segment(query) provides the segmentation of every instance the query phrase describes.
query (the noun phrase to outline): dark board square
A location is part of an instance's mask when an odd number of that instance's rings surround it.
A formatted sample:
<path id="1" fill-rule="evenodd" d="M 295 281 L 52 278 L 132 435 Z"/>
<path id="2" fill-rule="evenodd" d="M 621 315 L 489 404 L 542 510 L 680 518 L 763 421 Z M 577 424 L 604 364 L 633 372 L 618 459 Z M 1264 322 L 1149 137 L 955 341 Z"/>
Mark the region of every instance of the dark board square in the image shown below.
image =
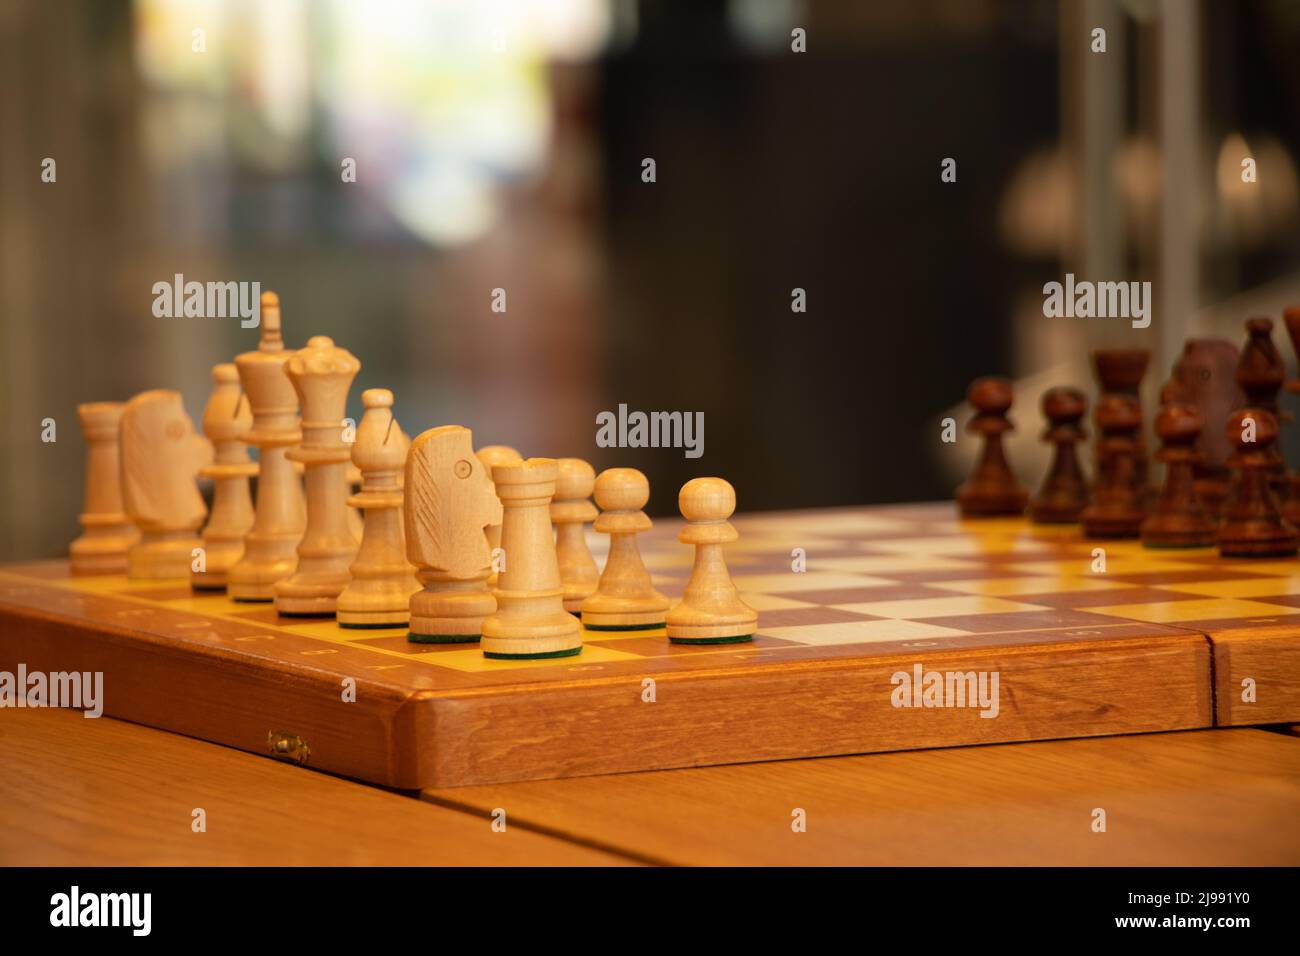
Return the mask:
<path id="1" fill-rule="evenodd" d="M 1196 583 L 1210 581 L 1222 581 L 1258 579 L 1268 576 L 1243 570 L 1237 571 L 1208 567 L 1204 570 L 1169 571 L 1126 573 L 1120 572 L 1106 575 L 1106 579 L 1141 585 L 1159 586 L 1183 583 Z"/>
<path id="2" fill-rule="evenodd" d="M 1202 595 L 1189 594 L 1149 587 L 1135 586 L 1134 587 L 1020 596 L 1015 596 L 1014 600 L 1029 604 L 1041 604 L 1064 609 L 1159 603 L 1182 600 L 1205 599 Z"/>
<path id="3" fill-rule="evenodd" d="M 777 627 L 788 627 L 824 624 L 846 623 L 854 621 L 871 620 L 878 620 L 878 617 L 842 610 L 827 606 L 818 607 L 796 608 L 759 612 L 759 624 L 761 630 Z"/>
<path id="4" fill-rule="evenodd" d="M 870 602 L 942 597 L 950 595 L 927 587 L 919 583 L 909 583 L 892 586 L 829 589 L 812 591 L 776 592 L 794 600 L 798 600 L 826 606 Z M 767 619 L 767 611 L 762 616 Z"/>
<path id="5" fill-rule="evenodd" d="M 1085 628 L 1114 625 L 1118 619 L 1103 615 L 1060 609 L 1049 610 L 964 615 L 919 619 L 923 622 L 973 633 L 988 633 L 1038 631 L 1069 628 Z"/>

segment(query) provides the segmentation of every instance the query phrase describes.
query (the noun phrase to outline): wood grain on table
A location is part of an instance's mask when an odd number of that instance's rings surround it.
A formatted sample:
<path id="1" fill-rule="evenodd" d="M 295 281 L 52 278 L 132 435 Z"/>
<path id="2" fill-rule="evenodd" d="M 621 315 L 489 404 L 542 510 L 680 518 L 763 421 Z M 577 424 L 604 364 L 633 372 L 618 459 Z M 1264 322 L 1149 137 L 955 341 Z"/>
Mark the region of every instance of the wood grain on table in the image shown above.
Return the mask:
<path id="1" fill-rule="evenodd" d="M 0 865 L 604 865 L 628 863 L 612 855 L 516 827 L 495 833 L 485 818 L 436 806 L 403 795 L 188 738 L 107 718 L 91 719 L 67 710 L 3 709 L 0 720 Z M 206 811 L 206 833 L 191 830 L 195 808 Z"/>
<path id="2" fill-rule="evenodd" d="M 1014 744 L 712 767 L 426 791 L 425 798 L 439 805 L 486 813 L 499 806 L 516 822 L 654 862 L 700 865 L 1300 865 L 1300 739 L 1258 730 L 1230 729 Z M 791 829 L 796 807 L 806 814 L 806 833 Z M 1105 810 L 1106 832 L 1093 832 L 1095 809 Z"/>

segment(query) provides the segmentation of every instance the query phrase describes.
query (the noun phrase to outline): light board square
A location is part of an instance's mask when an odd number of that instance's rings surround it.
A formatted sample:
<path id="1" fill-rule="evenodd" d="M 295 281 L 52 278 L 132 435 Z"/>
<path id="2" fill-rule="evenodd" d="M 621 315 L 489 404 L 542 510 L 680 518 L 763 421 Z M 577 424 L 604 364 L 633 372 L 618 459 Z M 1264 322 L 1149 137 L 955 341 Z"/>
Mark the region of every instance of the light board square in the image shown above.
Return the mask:
<path id="1" fill-rule="evenodd" d="M 1201 620 L 1272 618 L 1284 616 L 1300 616 L 1300 610 L 1259 602 L 1226 598 L 1215 599 L 1172 601 L 1167 603 L 1118 605 L 1088 608 L 1091 612 L 1161 624 Z"/>
<path id="2" fill-rule="evenodd" d="M 1032 612 L 1043 612 L 1043 607 L 980 595 L 962 596 L 867 602 L 833 606 L 838 609 L 884 618 L 917 620 L 922 619 L 995 613 Z"/>
<path id="3" fill-rule="evenodd" d="M 889 579 L 864 575 L 810 571 L 798 573 L 792 571 L 784 573 L 764 574 L 733 574 L 732 581 L 742 593 L 757 592 L 766 592 L 778 594 L 850 588 L 872 587 L 892 585 L 896 582 Z"/>
<path id="4" fill-rule="evenodd" d="M 992 596 L 1052 594 L 1130 588 L 1130 584 L 1105 579 L 1105 575 L 1095 575 L 1090 577 L 1046 576 L 980 579 L 960 581 L 931 582 L 928 586 L 936 589 L 956 591 L 963 593 Z"/>
<path id="5" fill-rule="evenodd" d="M 1263 597 L 1300 594 L 1300 573 L 1284 577 L 1280 576 L 1264 578 L 1218 581 L 1197 582 L 1186 584 L 1180 583 L 1168 587 L 1179 592 L 1203 595 L 1208 597 L 1245 599 Z"/>
<path id="6" fill-rule="evenodd" d="M 822 646 L 865 643 L 877 643 L 951 637 L 969 637 L 969 633 L 932 624 L 903 620 L 876 620 L 765 629 L 760 629 L 763 634 L 810 646 Z"/>

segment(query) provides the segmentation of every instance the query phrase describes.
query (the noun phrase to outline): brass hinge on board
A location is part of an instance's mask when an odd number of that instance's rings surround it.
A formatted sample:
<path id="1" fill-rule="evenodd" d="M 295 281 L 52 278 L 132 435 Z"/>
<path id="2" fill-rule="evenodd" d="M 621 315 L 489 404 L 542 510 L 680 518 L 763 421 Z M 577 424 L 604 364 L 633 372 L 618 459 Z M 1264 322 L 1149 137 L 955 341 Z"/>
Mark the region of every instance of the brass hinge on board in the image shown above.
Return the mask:
<path id="1" fill-rule="evenodd" d="M 281 731 L 270 731 L 267 735 L 267 743 L 272 755 L 295 761 L 304 765 L 310 757 L 310 749 L 306 741 L 298 735 Z"/>

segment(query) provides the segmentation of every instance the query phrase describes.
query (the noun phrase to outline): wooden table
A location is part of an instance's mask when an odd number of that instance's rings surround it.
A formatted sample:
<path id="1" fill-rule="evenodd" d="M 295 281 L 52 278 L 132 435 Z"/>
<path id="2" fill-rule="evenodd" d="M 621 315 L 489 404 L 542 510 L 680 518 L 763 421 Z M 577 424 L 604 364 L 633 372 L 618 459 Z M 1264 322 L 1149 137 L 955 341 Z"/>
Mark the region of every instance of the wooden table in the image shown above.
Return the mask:
<path id="1" fill-rule="evenodd" d="M 416 794 L 393 792 L 196 740 L 107 718 L 91 720 L 65 710 L 2 710 L 0 719 L 0 862 L 8 865 L 269 864 L 516 865 L 736 864 L 875 865 L 1239 865 L 1300 863 L 1300 831 L 1293 825 L 1300 802 L 1300 738 L 1263 730 L 1228 729 L 947 749 L 701 768 L 448 789 Z M 194 809 L 205 810 L 206 832 L 193 832 Z M 490 815 L 505 810 L 506 831 L 494 832 Z M 806 831 L 791 829 L 796 809 L 804 811 Z M 1105 810 L 1106 831 L 1094 832 L 1096 809 Z"/>
<path id="2" fill-rule="evenodd" d="M 1001 745 L 717 767 L 431 791 L 424 797 L 441 806 L 480 812 L 501 806 L 515 819 L 658 864 L 859 865 L 1294 865 L 1300 861 L 1300 829 L 1294 825 L 1300 802 L 1300 740 L 1264 730 L 1238 729 Z M 1094 832 L 1094 810 L 1105 811 L 1105 832 Z M 803 811 L 806 831 L 793 830 L 796 809 Z"/>
<path id="3" fill-rule="evenodd" d="M 11 865 L 617 865 L 627 858 L 508 825 L 505 832 L 494 832 L 485 820 L 395 793 L 185 737 L 107 718 L 87 719 L 75 712 L 52 710 L 2 710 L 0 722 L 0 863 Z M 194 809 L 206 811 L 206 832 L 193 832 Z"/>

